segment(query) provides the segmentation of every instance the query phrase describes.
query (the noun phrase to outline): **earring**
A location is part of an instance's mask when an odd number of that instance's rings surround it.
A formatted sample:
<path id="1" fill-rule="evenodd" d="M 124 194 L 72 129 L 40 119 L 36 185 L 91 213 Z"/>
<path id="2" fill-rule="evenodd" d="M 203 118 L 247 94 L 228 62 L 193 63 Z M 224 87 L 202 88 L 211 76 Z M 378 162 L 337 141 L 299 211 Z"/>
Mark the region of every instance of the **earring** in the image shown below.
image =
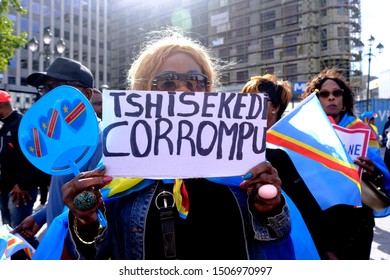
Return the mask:
<path id="1" fill-rule="evenodd" d="M 347 107 L 343 106 L 342 111 L 346 111 L 346 108 Z"/>
<path id="2" fill-rule="evenodd" d="M 274 115 L 275 113 L 275 111 L 270 112 Z"/>

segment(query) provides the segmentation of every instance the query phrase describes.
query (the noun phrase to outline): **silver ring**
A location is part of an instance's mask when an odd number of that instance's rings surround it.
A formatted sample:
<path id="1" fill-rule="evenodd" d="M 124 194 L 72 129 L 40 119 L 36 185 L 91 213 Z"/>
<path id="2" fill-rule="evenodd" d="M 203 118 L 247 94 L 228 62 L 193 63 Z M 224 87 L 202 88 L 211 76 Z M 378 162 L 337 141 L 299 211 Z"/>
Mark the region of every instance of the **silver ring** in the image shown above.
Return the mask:
<path id="1" fill-rule="evenodd" d="M 89 191 L 83 191 L 74 197 L 73 203 L 76 208 L 80 210 L 88 210 L 92 208 L 96 203 L 97 201 L 97 197 L 93 192 Z"/>

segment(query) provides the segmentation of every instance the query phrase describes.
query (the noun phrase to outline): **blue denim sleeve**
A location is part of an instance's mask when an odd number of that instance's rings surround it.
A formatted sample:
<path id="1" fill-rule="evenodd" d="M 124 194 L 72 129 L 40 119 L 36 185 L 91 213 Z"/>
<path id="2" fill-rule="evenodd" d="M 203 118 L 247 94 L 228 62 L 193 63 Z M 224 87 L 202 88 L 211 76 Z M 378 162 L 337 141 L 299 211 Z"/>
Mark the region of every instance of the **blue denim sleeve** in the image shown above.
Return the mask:
<path id="1" fill-rule="evenodd" d="M 32 215 L 33 218 L 37 224 L 41 227 L 46 223 L 46 207 L 43 208 Z"/>
<path id="2" fill-rule="evenodd" d="M 289 209 L 286 202 L 282 194 L 282 201 L 283 205 L 280 213 L 273 216 L 266 217 L 261 219 L 253 215 L 249 209 L 249 212 L 252 220 L 252 224 L 254 232 L 254 239 L 261 241 L 273 241 L 285 238 L 289 236 L 291 229 L 291 223 Z"/>

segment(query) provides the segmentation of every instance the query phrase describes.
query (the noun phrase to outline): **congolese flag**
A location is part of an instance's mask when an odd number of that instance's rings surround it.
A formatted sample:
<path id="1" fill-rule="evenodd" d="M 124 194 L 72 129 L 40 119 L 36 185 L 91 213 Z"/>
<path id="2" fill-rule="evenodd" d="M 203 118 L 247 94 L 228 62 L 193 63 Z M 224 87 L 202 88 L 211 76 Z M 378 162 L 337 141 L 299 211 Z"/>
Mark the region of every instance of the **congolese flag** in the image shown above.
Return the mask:
<path id="1" fill-rule="evenodd" d="M 6 224 L 0 227 L 0 260 L 8 260 L 10 259 L 12 255 L 18 251 L 23 249 L 24 251 L 30 259 L 32 259 L 35 249 L 25 240 L 18 234 L 12 234 L 9 232 L 13 229 Z"/>
<path id="2" fill-rule="evenodd" d="M 290 157 L 300 175 L 315 198 L 322 209 L 326 209 L 334 205 L 340 204 L 344 204 L 356 206 L 361 206 L 360 185 L 360 177 L 354 164 L 344 147 L 323 110 L 316 96 L 311 95 L 267 131 L 267 144 L 271 149 L 273 145 L 286 151 Z"/>
<path id="3" fill-rule="evenodd" d="M 378 169 L 382 172 L 384 181 L 384 189 L 389 196 L 390 192 L 390 173 L 386 165 L 380 152 L 380 147 L 379 149 L 378 141 L 374 132 L 373 131 L 370 135 L 369 147 L 368 148 L 367 157 L 371 159 L 375 164 Z M 366 124 L 358 118 L 354 116 L 345 115 L 341 120 L 338 125 L 344 127 L 351 129 L 362 128 L 369 128 L 367 124 Z M 390 215 L 390 207 L 388 207 L 383 210 L 378 212 L 376 211 L 373 212 L 375 217 L 379 218 L 380 217 L 384 217 Z"/>

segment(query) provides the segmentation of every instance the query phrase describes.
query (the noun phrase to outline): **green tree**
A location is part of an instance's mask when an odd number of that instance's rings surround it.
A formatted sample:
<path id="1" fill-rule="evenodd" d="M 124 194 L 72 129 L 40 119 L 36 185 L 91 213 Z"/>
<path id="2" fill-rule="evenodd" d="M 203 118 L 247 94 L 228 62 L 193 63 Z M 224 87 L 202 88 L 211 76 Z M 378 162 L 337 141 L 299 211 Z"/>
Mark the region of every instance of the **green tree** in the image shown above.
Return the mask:
<path id="1" fill-rule="evenodd" d="M 14 35 L 14 25 L 13 21 L 8 18 L 9 8 L 14 9 L 15 13 L 24 14 L 28 12 L 21 5 L 19 0 L 0 0 L 0 73 L 5 71 L 8 65 L 9 65 L 9 61 L 13 58 L 15 49 L 19 48 L 24 47 L 27 42 L 26 38 L 28 33 L 23 32 L 18 36 Z"/>

